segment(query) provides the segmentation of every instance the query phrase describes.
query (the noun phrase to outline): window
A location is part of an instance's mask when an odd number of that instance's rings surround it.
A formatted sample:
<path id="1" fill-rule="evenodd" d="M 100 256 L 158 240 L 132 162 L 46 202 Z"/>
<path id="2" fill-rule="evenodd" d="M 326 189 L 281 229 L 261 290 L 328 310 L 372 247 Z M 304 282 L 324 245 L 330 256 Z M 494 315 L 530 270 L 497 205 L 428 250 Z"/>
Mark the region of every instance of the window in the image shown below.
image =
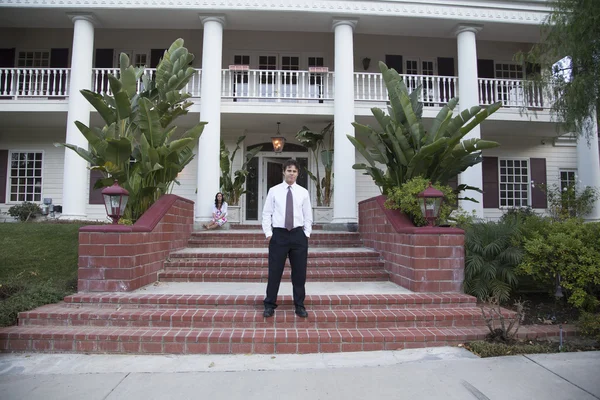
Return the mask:
<path id="1" fill-rule="evenodd" d="M 495 74 L 496 78 L 501 79 L 519 79 L 519 80 L 523 79 L 523 70 L 522 66 L 518 64 L 508 63 L 495 63 Z"/>
<path id="2" fill-rule="evenodd" d="M 48 82 L 48 76 L 40 73 L 34 70 L 30 70 L 29 72 L 21 72 L 18 81 L 18 90 L 23 95 L 33 95 L 43 93 L 47 90 Z M 50 52 L 45 50 L 39 51 L 19 51 L 18 53 L 17 66 L 21 68 L 48 68 L 50 64 Z"/>
<path id="3" fill-rule="evenodd" d="M 258 67 L 260 71 L 261 70 L 273 71 L 277 69 L 277 56 L 264 56 L 259 56 L 259 63 Z M 264 84 L 265 82 L 270 84 L 274 83 L 274 79 L 275 73 L 273 72 L 262 72 L 261 75 L 260 83 Z"/>
<path id="4" fill-rule="evenodd" d="M 559 170 L 560 177 L 560 181 L 561 199 L 563 209 L 568 211 L 571 216 L 576 216 L 576 210 L 572 206 L 576 200 L 576 170 Z"/>
<path id="5" fill-rule="evenodd" d="M 238 84 L 244 83 L 248 83 L 249 75 L 247 71 L 235 71 L 233 75 L 234 75 L 234 82 Z M 234 60 L 233 65 L 250 65 L 250 55 L 234 55 Z"/>
<path id="6" fill-rule="evenodd" d="M 529 160 L 521 160 L 499 159 L 500 191 L 500 207 L 525 207 L 530 206 L 529 183 Z"/>
<path id="7" fill-rule="evenodd" d="M 291 56 L 281 56 L 281 69 L 284 71 L 299 71 L 299 57 Z M 289 72 L 283 72 L 284 76 L 283 83 L 286 84 L 297 84 L 297 77 L 298 77 L 297 73 Z"/>
<path id="8" fill-rule="evenodd" d="M 9 197 L 11 202 L 18 202 L 29 201 L 38 202 L 42 200 L 42 168 L 43 152 L 11 152 L 10 163 L 9 188 Z"/>
<path id="9" fill-rule="evenodd" d="M 560 170 L 560 187 L 561 191 L 565 191 L 566 189 L 570 187 L 574 187 L 576 183 L 576 170 Z"/>
<path id="10" fill-rule="evenodd" d="M 18 54 L 17 66 L 24 68 L 45 68 L 49 67 L 50 63 L 50 52 L 45 50 L 41 51 L 20 51 Z"/>
<path id="11" fill-rule="evenodd" d="M 116 50 L 115 53 L 116 60 L 115 64 L 117 68 L 120 68 L 120 54 L 125 53 L 129 57 L 130 63 L 133 67 L 145 67 L 149 65 L 148 61 L 149 59 L 148 54 L 131 50 Z"/>
<path id="12" fill-rule="evenodd" d="M 416 90 L 420 85 L 422 92 L 422 100 L 427 103 L 424 105 L 434 105 L 428 102 L 433 101 L 434 91 L 433 78 L 419 77 L 411 77 L 404 80 L 410 92 Z M 436 64 L 433 60 L 420 59 L 414 58 L 416 59 L 405 59 L 406 75 L 422 75 L 431 76 L 435 75 Z"/>

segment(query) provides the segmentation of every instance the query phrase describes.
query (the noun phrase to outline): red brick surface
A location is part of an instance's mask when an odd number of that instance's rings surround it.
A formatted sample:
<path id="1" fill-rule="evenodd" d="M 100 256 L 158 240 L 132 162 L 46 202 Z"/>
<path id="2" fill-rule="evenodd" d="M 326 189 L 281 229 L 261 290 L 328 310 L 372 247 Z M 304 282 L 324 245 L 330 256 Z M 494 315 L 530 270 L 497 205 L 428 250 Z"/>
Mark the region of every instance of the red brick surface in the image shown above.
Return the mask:
<path id="1" fill-rule="evenodd" d="M 79 235 L 79 256 L 78 291 L 83 292 L 120 292 L 133 290 L 156 281 L 158 272 L 171 251 L 185 248 L 193 227 L 193 202 L 174 195 L 164 195 L 132 226 L 110 225 L 81 227 Z"/>
<path id="2" fill-rule="evenodd" d="M 464 275 L 464 231 L 454 228 L 425 227 L 419 228 L 414 226 L 408 218 L 397 210 L 389 210 L 384 207 L 385 196 L 378 196 L 359 203 L 359 232 L 364 245 L 378 251 L 384 260 L 384 269 L 390 273 L 391 281 L 415 292 L 461 292 Z"/>

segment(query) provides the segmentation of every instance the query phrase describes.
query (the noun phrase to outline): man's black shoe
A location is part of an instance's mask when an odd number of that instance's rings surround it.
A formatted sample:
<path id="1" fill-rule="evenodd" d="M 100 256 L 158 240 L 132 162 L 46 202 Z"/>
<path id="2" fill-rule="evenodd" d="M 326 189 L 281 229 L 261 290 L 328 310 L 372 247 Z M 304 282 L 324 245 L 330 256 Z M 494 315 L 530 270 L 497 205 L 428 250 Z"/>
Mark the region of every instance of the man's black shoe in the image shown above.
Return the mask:
<path id="1" fill-rule="evenodd" d="M 296 306 L 295 310 L 295 314 L 299 316 L 300 317 L 304 318 L 308 317 L 308 314 L 304 306 Z"/>
<path id="2" fill-rule="evenodd" d="M 265 306 L 264 312 L 263 313 L 263 317 L 268 318 L 268 317 L 272 317 L 274 314 L 274 308 Z"/>

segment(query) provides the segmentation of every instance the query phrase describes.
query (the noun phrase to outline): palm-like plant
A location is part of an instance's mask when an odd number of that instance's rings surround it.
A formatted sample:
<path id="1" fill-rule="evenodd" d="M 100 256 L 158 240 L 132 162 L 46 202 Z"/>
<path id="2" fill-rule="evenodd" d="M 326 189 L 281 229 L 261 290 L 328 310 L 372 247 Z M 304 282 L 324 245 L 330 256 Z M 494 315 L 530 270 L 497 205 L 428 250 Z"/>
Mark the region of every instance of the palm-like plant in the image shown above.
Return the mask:
<path id="1" fill-rule="evenodd" d="M 177 127 L 170 124 L 178 117 L 186 114 L 192 103 L 186 100 L 192 95 L 181 91 L 196 72 L 189 65 L 194 57 L 183 45 L 183 39 L 178 39 L 167 50 L 157 67 L 155 80 L 144 75 L 144 68 L 134 68 L 125 52 L 120 55 L 120 76 L 108 75 L 112 95 L 103 95 L 87 90 L 81 90 L 82 94 L 97 111 L 106 124 L 103 128 L 89 127 L 78 121 L 74 122 L 89 143 L 89 150 L 69 144 L 54 144 L 69 148 L 90 163 L 90 168 L 101 171 L 105 177 L 96 182 L 94 188 L 100 188 L 112 185 L 115 179 L 131 194 L 124 217 L 135 221 L 162 195 L 169 192 L 179 173 L 194 157 L 192 150 L 202 132 L 206 122 L 200 122 L 174 140 L 173 137 Z M 141 78 L 142 83 L 140 92 L 136 86 Z"/>
<path id="2" fill-rule="evenodd" d="M 496 142 L 477 139 L 462 140 L 470 131 L 498 109 L 502 105 L 498 102 L 484 109 L 478 106 L 466 109 L 453 118 L 453 110 L 458 102 L 458 98 L 451 99 L 439 112 L 430 130 L 426 131 L 422 122 L 423 103 L 418 100 L 419 89 L 409 92 L 400 75 L 380 61 L 380 67 L 387 89 L 390 103 L 389 115 L 377 107 L 370 109 L 380 125 L 380 130 L 353 122 L 357 133 L 364 133 L 369 141 L 368 145 L 349 135 L 348 138 L 369 163 L 356 163 L 352 168 L 365 170 L 365 174 L 370 175 L 385 195 L 392 187 L 398 187 L 415 177 L 420 176 L 446 186 L 449 180 L 468 168 L 482 161 L 481 150 L 499 146 Z M 456 192 L 467 189 L 481 190 L 461 184 Z M 382 164 L 386 166 L 385 170 L 378 168 Z"/>
<path id="3" fill-rule="evenodd" d="M 220 167 L 221 171 L 220 184 L 221 189 L 229 205 L 237 206 L 241 197 L 246 191 L 244 186 L 248 173 L 247 166 L 250 161 L 262 150 L 262 146 L 253 148 L 246 153 L 245 160 L 240 168 L 233 172 L 233 164 L 236 154 L 240 149 L 240 145 L 246 137 L 241 135 L 236 142 L 236 147 L 231 155 L 223 140 L 221 140 L 220 147 Z"/>
<path id="4" fill-rule="evenodd" d="M 509 299 L 511 290 L 517 286 L 518 281 L 515 269 L 520 263 L 523 257 L 523 251 L 517 244 L 520 237 L 520 230 L 517 220 L 508 219 L 503 222 L 476 222 L 467 228 L 465 234 L 465 271 L 464 290 L 466 294 L 471 294 L 484 301 L 490 297 L 497 297 L 501 302 Z"/>
<path id="5" fill-rule="evenodd" d="M 333 123 L 330 123 L 319 132 L 312 131 L 304 125 L 301 130 L 296 134 L 296 138 L 301 144 L 312 152 L 317 166 L 316 171 L 316 175 L 310 171 L 306 171 L 308 175 L 315 184 L 317 200 L 317 206 L 330 206 L 333 193 Z M 319 158 L 324 168 L 324 175 L 323 179 L 320 178 Z M 328 140 L 328 144 L 324 145 L 326 140 Z"/>

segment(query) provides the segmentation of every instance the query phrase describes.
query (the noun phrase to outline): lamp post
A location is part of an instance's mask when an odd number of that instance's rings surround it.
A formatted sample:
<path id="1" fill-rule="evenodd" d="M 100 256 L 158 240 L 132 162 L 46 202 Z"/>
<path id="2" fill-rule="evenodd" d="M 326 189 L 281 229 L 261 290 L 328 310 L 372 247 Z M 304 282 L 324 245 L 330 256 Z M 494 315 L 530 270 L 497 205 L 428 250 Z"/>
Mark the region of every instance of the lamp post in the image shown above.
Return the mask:
<path id="1" fill-rule="evenodd" d="M 286 139 L 280 135 L 280 122 L 277 122 L 277 136 L 272 137 L 272 142 L 273 148 L 275 153 L 281 153 L 285 144 Z"/>
<path id="2" fill-rule="evenodd" d="M 113 224 L 118 224 L 119 219 L 123 216 L 125 209 L 129 196 L 129 192 L 123 188 L 118 185 L 118 181 L 116 179 L 112 186 L 104 188 L 101 192 L 103 196 L 106 210 L 108 216 L 113 219 Z"/>
<path id="3" fill-rule="evenodd" d="M 417 195 L 420 200 L 420 207 L 423 215 L 427 220 L 430 227 L 434 226 L 436 220 L 439 216 L 444 195 L 442 192 L 432 186 L 430 181 L 429 186 L 422 192 Z"/>

